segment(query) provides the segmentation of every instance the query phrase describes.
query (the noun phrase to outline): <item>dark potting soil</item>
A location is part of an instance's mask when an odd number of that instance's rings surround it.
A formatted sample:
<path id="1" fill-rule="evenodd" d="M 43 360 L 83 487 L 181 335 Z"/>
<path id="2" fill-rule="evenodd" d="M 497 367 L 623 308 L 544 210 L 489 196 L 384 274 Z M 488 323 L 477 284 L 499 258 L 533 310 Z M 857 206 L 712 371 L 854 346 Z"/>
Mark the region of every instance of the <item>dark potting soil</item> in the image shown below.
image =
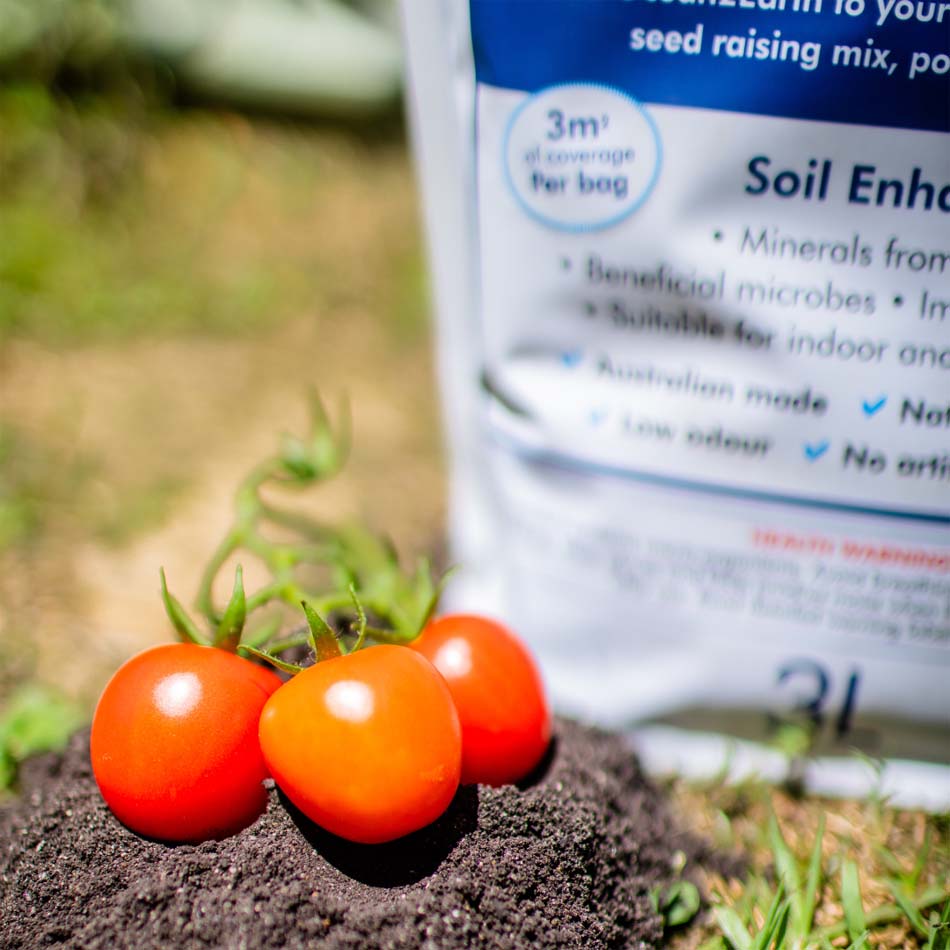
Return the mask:
<path id="1" fill-rule="evenodd" d="M 660 946 L 663 928 L 648 899 L 651 887 L 670 878 L 672 865 L 685 854 L 693 861 L 710 857 L 699 843 L 675 829 L 661 793 L 643 776 L 629 748 L 618 736 L 559 720 L 551 756 L 533 783 L 523 788 L 462 787 L 446 814 L 431 827 L 386 846 L 356 846 L 326 834 L 296 811 L 273 789 L 267 810 L 252 826 L 227 840 L 174 847 L 137 837 L 114 819 L 97 792 L 88 759 L 88 732 L 76 734 L 64 754 L 42 756 L 23 765 L 20 799 L 0 812 L 0 947 L 151 948 L 423 948 L 441 950 L 460 948 L 635 948 Z"/>

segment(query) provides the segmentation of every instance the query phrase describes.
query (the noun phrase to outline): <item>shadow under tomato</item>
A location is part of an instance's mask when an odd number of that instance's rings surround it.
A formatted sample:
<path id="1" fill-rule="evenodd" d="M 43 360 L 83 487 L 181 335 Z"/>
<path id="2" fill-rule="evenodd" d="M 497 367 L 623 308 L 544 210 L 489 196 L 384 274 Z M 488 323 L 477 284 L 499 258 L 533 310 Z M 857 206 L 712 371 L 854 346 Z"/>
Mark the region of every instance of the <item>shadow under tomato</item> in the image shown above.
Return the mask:
<path id="1" fill-rule="evenodd" d="M 444 814 L 429 826 L 391 842 L 374 845 L 356 844 L 332 834 L 314 823 L 301 812 L 280 792 L 281 802 L 304 837 L 329 864 L 348 876 L 370 886 L 389 887 L 415 883 L 433 874 L 462 838 L 476 829 L 478 816 L 478 786 L 462 786 Z"/>
<path id="2" fill-rule="evenodd" d="M 555 734 L 551 739 L 544 754 L 534 769 L 516 783 L 516 787 L 523 791 L 541 784 L 547 777 L 557 755 L 559 739 Z"/>

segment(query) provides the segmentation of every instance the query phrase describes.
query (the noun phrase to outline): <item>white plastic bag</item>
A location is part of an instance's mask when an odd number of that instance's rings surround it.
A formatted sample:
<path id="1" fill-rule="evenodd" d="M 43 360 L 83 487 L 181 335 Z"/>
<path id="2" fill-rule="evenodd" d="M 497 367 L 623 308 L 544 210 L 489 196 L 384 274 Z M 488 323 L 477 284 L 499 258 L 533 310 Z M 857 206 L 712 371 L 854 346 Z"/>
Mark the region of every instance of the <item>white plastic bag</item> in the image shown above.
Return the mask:
<path id="1" fill-rule="evenodd" d="M 411 114 L 430 245 L 439 328 L 440 370 L 452 464 L 451 529 L 455 558 L 462 566 L 454 604 L 501 614 L 533 643 L 560 709 L 617 726 L 638 725 L 639 749 L 653 766 L 713 772 L 731 747 L 735 767 L 775 772 L 785 760 L 761 750 L 790 724 L 811 738 L 810 784 L 819 790 L 857 793 L 878 782 L 898 800 L 941 808 L 950 800 L 950 476 L 950 6 L 900 0 L 407 0 L 403 7 L 411 84 Z M 882 776 L 852 756 L 853 748 L 889 762 Z"/>

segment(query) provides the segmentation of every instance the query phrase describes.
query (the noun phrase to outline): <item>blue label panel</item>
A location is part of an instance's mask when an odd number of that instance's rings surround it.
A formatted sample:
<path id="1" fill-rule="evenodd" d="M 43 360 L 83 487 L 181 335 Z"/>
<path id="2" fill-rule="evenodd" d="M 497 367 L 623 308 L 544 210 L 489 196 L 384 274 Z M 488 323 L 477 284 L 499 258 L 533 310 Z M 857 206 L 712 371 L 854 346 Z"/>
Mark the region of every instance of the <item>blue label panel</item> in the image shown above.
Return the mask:
<path id="1" fill-rule="evenodd" d="M 563 82 L 595 82 L 621 89 L 639 101 L 792 118 L 944 132 L 950 131 L 950 8 L 936 0 L 642 0 L 470 0 L 472 35 L 477 80 L 488 85 L 531 92 Z"/>

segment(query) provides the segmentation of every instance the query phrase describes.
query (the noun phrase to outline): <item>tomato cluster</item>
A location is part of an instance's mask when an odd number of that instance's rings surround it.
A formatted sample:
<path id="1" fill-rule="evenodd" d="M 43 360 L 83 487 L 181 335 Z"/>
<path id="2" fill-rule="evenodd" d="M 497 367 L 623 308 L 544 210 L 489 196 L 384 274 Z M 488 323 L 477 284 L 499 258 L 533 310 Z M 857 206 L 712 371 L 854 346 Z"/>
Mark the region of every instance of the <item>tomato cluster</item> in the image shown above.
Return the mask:
<path id="1" fill-rule="evenodd" d="M 268 670 L 219 648 L 176 643 L 144 651 L 121 667 L 106 687 L 95 712 L 91 738 L 92 768 L 105 801 L 123 823 L 143 835 L 170 841 L 195 841 L 226 836 L 250 824 L 265 807 L 264 777 L 269 773 L 293 804 L 327 831 L 359 843 L 380 843 L 400 837 L 435 821 L 452 800 L 460 783 L 504 784 L 525 777 L 543 757 L 550 740 L 551 718 L 539 672 L 523 643 L 501 624 L 473 615 L 453 615 L 431 622 L 411 647 L 381 644 L 320 660 L 285 683 Z"/>

